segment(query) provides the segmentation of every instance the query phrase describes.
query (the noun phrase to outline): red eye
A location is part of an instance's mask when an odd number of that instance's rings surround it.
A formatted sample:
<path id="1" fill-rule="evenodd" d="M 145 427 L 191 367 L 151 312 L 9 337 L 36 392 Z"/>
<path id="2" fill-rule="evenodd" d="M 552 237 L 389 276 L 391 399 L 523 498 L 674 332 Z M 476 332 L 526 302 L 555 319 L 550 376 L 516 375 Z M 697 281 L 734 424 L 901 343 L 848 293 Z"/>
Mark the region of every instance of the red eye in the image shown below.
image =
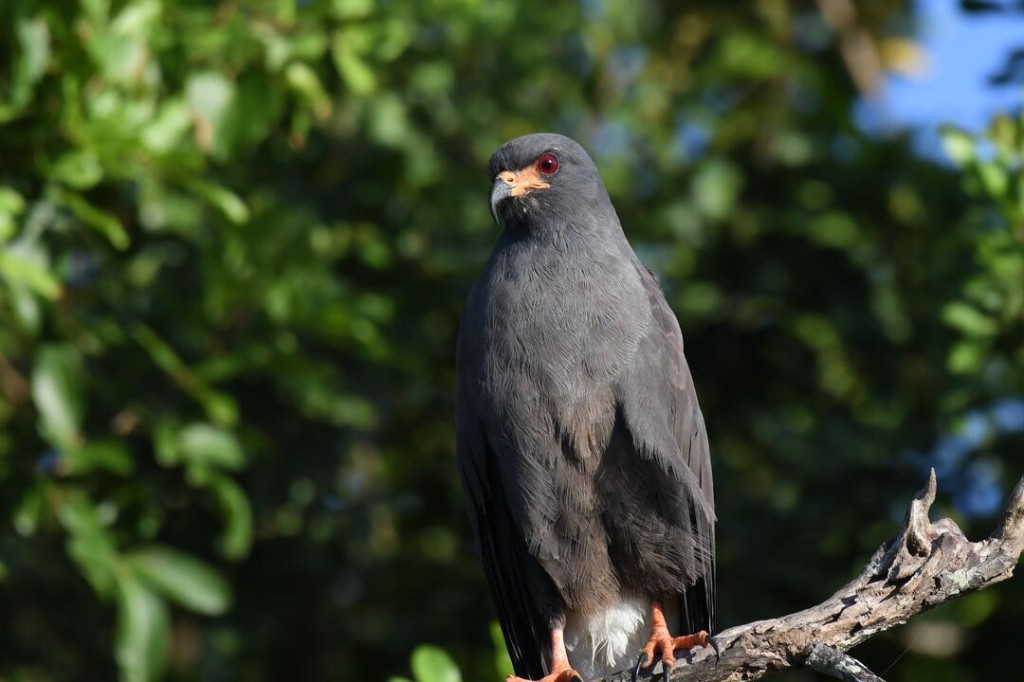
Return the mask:
<path id="1" fill-rule="evenodd" d="M 539 172 L 545 175 L 552 175 L 557 172 L 559 165 L 557 157 L 551 153 L 544 153 L 537 159 L 536 168 Z"/>

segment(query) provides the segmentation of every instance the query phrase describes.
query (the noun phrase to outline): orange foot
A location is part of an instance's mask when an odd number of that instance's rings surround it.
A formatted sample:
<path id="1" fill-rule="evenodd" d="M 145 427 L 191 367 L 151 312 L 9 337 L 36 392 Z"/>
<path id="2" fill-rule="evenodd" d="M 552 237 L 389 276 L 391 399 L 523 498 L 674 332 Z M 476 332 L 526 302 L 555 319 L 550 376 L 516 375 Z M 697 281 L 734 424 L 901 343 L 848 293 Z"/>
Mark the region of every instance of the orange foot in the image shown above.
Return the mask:
<path id="1" fill-rule="evenodd" d="M 673 637 L 668 630 L 661 603 L 652 599 L 652 635 L 641 652 L 632 677 L 635 681 L 640 669 L 649 667 L 653 664 L 656 652 L 661 651 L 665 679 L 667 680 L 675 662 L 674 653 L 675 649 L 689 649 L 697 646 L 706 647 L 711 645 L 709 634 L 703 630 L 695 634 L 677 637 Z"/>
<path id="2" fill-rule="evenodd" d="M 551 630 L 552 644 L 552 672 L 536 682 L 583 682 L 582 677 L 570 666 L 564 644 L 562 628 L 556 627 Z M 510 675 L 506 678 L 506 682 L 535 682 L 511 675 Z"/>
<path id="3" fill-rule="evenodd" d="M 555 670 L 537 682 L 583 682 L 582 678 L 577 672 L 570 668 L 560 670 Z M 534 682 L 523 678 L 509 675 L 506 679 L 506 682 Z"/>

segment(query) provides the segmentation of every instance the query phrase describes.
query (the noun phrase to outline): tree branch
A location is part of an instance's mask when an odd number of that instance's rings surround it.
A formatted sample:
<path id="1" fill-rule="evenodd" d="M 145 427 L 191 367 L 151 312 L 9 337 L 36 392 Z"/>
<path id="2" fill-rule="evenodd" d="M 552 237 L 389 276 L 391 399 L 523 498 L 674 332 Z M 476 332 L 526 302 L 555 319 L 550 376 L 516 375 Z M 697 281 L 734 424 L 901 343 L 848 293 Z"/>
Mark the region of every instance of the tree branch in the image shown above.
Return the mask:
<path id="1" fill-rule="evenodd" d="M 860 662 L 847 654 L 834 647 L 818 642 L 810 646 L 809 653 L 804 662 L 805 667 L 818 671 L 845 682 L 885 682 L 882 678 L 876 675 Z"/>
<path id="2" fill-rule="evenodd" d="M 1024 547 L 1024 478 L 1015 486 L 999 529 L 988 539 L 973 543 L 968 541 L 957 525 L 947 518 L 931 523 L 927 515 L 935 498 L 936 484 L 934 469 L 925 488 L 912 501 L 900 536 L 879 548 L 860 575 L 821 604 L 794 614 L 730 628 L 714 637 L 718 653 L 712 648 L 695 650 L 677 662 L 670 682 L 727 682 L 757 679 L 772 671 L 807 666 L 843 680 L 880 682 L 880 678 L 843 652 L 879 633 L 907 622 L 912 616 L 964 594 L 985 588 L 1010 578 Z M 631 678 L 628 670 L 607 677 L 604 682 L 624 682 Z"/>

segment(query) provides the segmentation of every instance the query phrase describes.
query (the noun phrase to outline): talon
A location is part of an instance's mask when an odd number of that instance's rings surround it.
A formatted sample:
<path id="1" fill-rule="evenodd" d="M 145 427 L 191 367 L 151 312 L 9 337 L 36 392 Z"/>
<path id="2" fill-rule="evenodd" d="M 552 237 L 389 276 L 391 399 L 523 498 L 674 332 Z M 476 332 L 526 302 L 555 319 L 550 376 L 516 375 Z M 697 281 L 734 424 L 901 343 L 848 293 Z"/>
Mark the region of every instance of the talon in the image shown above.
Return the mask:
<path id="1" fill-rule="evenodd" d="M 642 650 L 639 655 L 631 677 L 631 682 L 637 682 L 640 671 L 642 667 L 646 667 L 649 663 L 650 657 L 645 650 Z"/>
<path id="2" fill-rule="evenodd" d="M 674 667 L 675 661 L 674 659 L 663 659 L 663 678 L 664 682 L 669 682 L 671 673 Z"/>
<path id="3" fill-rule="evenodd" d="M 652 666 L 655 660 L 654 655 L 658 648 L 656 639 L 654 641 L 652 635 L 652 641 L 649 641 L 640 654 L 643 656 L 644 660 L 642 668 L 647 668 Z"/>
<path id="4" fill-rule="evenodd" d="M 721 654 L 720 646 L 718 642 L 715 638 L 711 637 L 712 638 L 708 638 L 708 645 L 712 648 L 715 653 L 716 659 L 716 665 L 720 664 Z"/>

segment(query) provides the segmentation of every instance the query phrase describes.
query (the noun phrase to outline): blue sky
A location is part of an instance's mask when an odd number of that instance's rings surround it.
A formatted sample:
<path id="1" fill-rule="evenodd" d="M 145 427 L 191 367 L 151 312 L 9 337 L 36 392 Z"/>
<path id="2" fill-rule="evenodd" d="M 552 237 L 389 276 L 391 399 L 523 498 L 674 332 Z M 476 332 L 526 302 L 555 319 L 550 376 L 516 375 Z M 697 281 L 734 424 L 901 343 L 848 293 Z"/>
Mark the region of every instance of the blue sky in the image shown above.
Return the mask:
<path id="1" fill-rule="evenodd" d="M 974 131 L 982 129 L 995 113 L 1019 111 L 1024 98 L 1024 88 L 1021 84 L 993 86 L 988 83 L 989 77 L 1000 69 L 1010 49 L 1024 47 L 1024 13 L 1019 11 L 985 14 L 969 14 L 962 12 L 955 0 L 917 0 L 915 4 L 916 26 L 914 38 L 925 51 L 925 66 L 921 73 L 911 76 L 888 74 L 880 97 L 875 101 L 861 103 L 857 111 L 858 120 L 865 129 L 881 132 L 913 129 L 918 150 L 929 156 L 941 155 L 936 130 L 940 124 L 949 123 Z"/>

